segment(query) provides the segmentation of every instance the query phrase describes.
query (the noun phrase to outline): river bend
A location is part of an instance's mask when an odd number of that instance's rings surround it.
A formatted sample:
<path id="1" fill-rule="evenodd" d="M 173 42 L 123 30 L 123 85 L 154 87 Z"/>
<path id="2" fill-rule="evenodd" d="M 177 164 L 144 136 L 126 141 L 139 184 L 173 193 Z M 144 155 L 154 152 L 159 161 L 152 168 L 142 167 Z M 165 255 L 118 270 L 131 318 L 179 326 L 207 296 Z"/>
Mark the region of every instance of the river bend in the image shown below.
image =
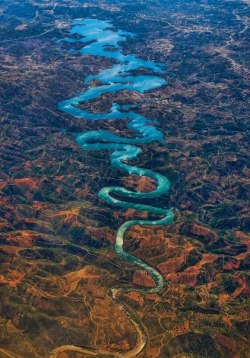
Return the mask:
<path id="1" fill-rule="evenodd" d="M 106 130 L 97 130 L 74 134 L 77 144 L 85 151 L 91 150 L 98 151 L 107 150 L 110 154 L 111 166 L 122 170 L 128 173 L 153 179 L 156 185 L 155 189 L 150 192 L 131 191 L 123 187 L 116 186 L 104 187 L 98 193 L 99 198 L 109 204 L 124 210 L 130 208 L 151 213 L 158 214 L 160 218 L 156 220 L 131 220 L 124 223 L 117 232 L 115 247 L 116 252 L 122 259 L 132 262 L 148 272 L 155 282 L 155 287 L 141 290 L 147 293 L 157 293 L 164 287 L 164 280 L 161 274 L 155 269 L 142 260 L 123 250 L 124 237 L 127 230 L 134 225 L 163 225 L 170 224 L 174 219 L 173 210 L 154 206 L 142 204 L 134 199 L 149 198 L 153 199 L 169 192 L 170 184 L 168 178 L 153 171 L 128 164 L 130 161 L 138 157 L 142 151 L 141 146 L 154 141 L 158 141 L 164 144 L 163 134 L 157 127 L 157 120 L 153 120 L 131 110 L 130 103 L 122 106 L 114 102 L 108 113 L 92 113 L 91 111 L 79 108 L 79 104 L 96 99 L 106 93 L 113 93 L 123 90 L 135 91 L 142 94 L 146 91 L 154 90 L 167 84 L 163 76 L 165 70 L 161 64 L 141 59 L 135 54 L 124 54 L 121 46 L 123 42 L 134 35 L 128 32 L 113 29 L 111 22 L 95 19 L 74 20 L 67 38 L 63 40 L 70 43 L 82 42 L 83 46 L 80 51 L 84 55 L 98 56 L 115 60 L 112 67 L 101 71 L 96 75 L 89 75 L 83 83 L 88 87 L 84 92 L 59 103 L 60 110 L 76 118 L 94 121 L 120 120 L 125 118 L 129 120 L 128 128 L 138 134 L 133 138 L 122 137 Z M 135 75 L 134 71 L 141 68 L 147 69 L 150 74 L 144 75 Z M 141 328 L 138 332 L 140 323 L 136 323 L 135 327 L 140 336 L 146 338 Z M 112 291 L 112 298 L 117 299 L 116 294 L 119 289 L 115 288 Z M 94 80 L 99 84 L 92 88 L 87 85 Z M 145 345 L 140 343 L 140 352 Z M 123 356 L 133 357 L 128 353 Z M 131 288 L 133 291 L 141 289 Z M 133 349 L 138 353 L 138 349 Z M 116 356 L 121 356 L 118 352 Z M 128 200 L 132 198 L 133 202 Z"/>

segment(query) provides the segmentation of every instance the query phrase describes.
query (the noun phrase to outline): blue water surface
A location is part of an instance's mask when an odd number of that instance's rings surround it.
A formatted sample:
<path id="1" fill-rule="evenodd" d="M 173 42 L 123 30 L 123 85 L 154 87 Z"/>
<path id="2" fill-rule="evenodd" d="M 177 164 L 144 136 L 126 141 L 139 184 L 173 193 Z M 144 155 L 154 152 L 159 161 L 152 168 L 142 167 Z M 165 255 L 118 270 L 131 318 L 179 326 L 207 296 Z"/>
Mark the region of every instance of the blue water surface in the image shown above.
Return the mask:
<path id="1" fill-rule="evenodd" d="M 155 198 L 165 194 L 169 191 L 170 183 L 166 177 L 150 170 L 127 164 L 131 159 L 135 159 L 143 151 L 137 145 L 147 144 L 153 141 L 158 141 L 164 144 L 163 133 L 155 126 L 158 120 L 150 119 L 129 109 L 132 107 L 128 104 L 121 106 L 114 102 L 108 113 L 97 114 L 78 108 L 80 103 L 96 99 L 106 93 L 114 93 L 124 90 L 134 91 L 141 93 L 159 88 L 167 84 L 163 76 L 166 72 L 162 64 L 141 59 L 135 54 L 123 54 L 122 44 L 134 34 L 120 30 L 114 30 L 110 22 L 96 19 L 74 20 L 68 37 L 63 40 L 70 43 L 82 42 L 83 46 L 80 52 L 84 55 L 92 55 L 112 59 L 114 63 L 110 68 L 102 70 L 96 75 L 89 75 L 84 82 L 87 89 L 74 97 L 61 102 L 58 107 L 66 113 L 76 118 L 94 121 L 120 120 L 125 118 L 129 120 L 128 127 L 138 134 L 133 138 L 119 136 L 109 131 L 101 130 L 75 134 L 77 144 L 84 150 L 106 150 L 111 151 L 110 160 L 113 167 L 123 170 L 129 174 L 151 178 L 156 182 L 156 188 L 150 192 L 132 191 L 122 187 L 114 186 L 102 188 L 98 194 L 99 198 L 109 204 L 125 209 L 132 208 L 139 211 L 145 211 L 162 216 L 157 220 L 132 220 L 125 223 L 120 227 L 117 233 L 115 248 L 118 255 L 125 260 L 133 262 L 148 272 L 155 281 L 156 287 L 146 291 L 149 293 L 158 292 L 164 287 L 164 280 L 161 274 L 142 260 L 123 250 L 123 245 L 126 232 L 132 225 L 165 225 L 171 223 L 174 217 L 172 209 L 167 209 L 129 201 L 129 198 L 137 199 L 150 198 Z M 137 75 L 131 72 L 140 68 L 144 68 L 153 74 Z M 93 87 L 90 85 L 92 80 L 98 80 L 98 85 Z M 119 194 L 123 199 L 116 199 L 113 194 Z"/>

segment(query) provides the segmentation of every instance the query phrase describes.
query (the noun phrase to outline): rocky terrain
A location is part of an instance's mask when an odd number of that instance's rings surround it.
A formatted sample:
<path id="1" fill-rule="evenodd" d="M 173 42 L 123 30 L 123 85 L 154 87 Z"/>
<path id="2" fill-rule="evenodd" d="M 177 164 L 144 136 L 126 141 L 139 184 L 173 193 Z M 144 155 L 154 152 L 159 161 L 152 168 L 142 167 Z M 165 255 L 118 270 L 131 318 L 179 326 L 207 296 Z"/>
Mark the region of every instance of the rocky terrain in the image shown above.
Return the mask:
<path id="1" fill-rule="evenodd" d="M 123 354 L 133 349 L 138 340 L 136 329 L 126 312 L 126 306 L 138 317 L 147 337 L 146 348 L 137 356 L 142 358 L 195 357 L 217 357 L 244 358 L 249 356 L 249 276 L 250 252 L 248 108 L 249 99 L 248 26 L 249 2 L 236 0 L 180 1 L 176 0 L 146 1 L 92 1 L 64 0 L 60 1 L 2 0 L 0 6 L 0 257 L 0 357 L 44 358 L 59 346 L 71 345 L 106 350 Z M 88 17 L 112 20 L 113 26 L 137 34 L 122 44 L 125 53 L 135 53 L 141 57 L 165 64 L 167 86 L 141 95 L 135 92 L 122 91 L 114 95 L 104 94 L 101 99 L 84 103 L 79 107 L 91 109 L 95 113 L 106 113 L 113 101 L 123 104 L 129 102 L 134 110 L 150 118 L 156 118 L 166 140 L 166 146 L 155 142 L 141 147 L 144 153 L 133 163 L 167 176 L 172 184 L 169 194 L 154 201 L 157 206 L 174 207 L 175 219 L 172 225 L 159 227 L 133 226 L 126 235 L 125 250 L 144 260 L 159 271 L 166 280 L 166 287 L 158 294 L 144 294 L 140 292 L 119 292 L 117 300 L 112 299 L 110 289 L 116 286 L 140 288 L 155 286 L 152 278 L 136 266 L 120 259 L 113 250 L 117 230 L 124 221 L 136 218 L 148 218 L 148 213 L 117 210 L 98 199 L 97 192 L 106 185 L 119 185 L 139 191 L 151 191 L 156 184 L 150 179 L 132 176 L 110 167 L 107 152 L 83 152 L 68 132 L 105 129 L 131 137 L 135 134 L 127 128 L 127 120 L 103 122 L 80 121 L 59 111 L 57 103 L 83 91 L 83 78 L 110 66 L 111 60 L 79 54 L 79 43 L 69 44 L 62 41 L 74 19 Z M 87 357 L 91 354 L 64 350 L 57 358 Z"/>

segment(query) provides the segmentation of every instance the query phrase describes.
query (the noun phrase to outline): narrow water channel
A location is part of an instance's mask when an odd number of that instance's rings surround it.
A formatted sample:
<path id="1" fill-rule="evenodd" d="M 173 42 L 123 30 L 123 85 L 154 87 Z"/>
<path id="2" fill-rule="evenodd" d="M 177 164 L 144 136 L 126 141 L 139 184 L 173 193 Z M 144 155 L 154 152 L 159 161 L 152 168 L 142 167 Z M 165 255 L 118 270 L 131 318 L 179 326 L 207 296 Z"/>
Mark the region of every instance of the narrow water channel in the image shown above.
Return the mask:
<path id="1" fill-rule="evenodd" d="M 138 146 L 155 141 L 164 142 L 162 133 L 157 127 L 157 120 L 147 118 L 142 115 L 130 110 L 130 103 L 122 106 L 113 102 L 111 110 L 107 113 L 95 113 L 79 108 L 78 104 L 99 98 L 102 94 L 113 93 L 123 90 L 129 90 L 141 93 L 158 88 L 167 84 L 162 75 L 166 72 L 161 64 L 141 59 L 134 54 L 124 55 L 121 44 L 134 34 L 119 30 L 113 30 L 111 22 L 94 19 L 74 20 L 68 37 L 63 40 L 71 43 L 82 42 L 83 46 L 80 52 L 84 55 L 91 55 L 114 59 L 115 63 L 111 68 L 100 71 L 97 75 L 88 76 L 84 82 L 87 86 L 92 80 L 96 80 L 98 85 L 94 87 L 89 87 L 86 91 L 59 103 L 60 110 L 79 119 L 83 118 L 92 121 L 120 120 L 125 118 L 129 120 L 128 127 L 138 134 L 133 138 L 119 136 L 109 131 L 104 130 L 90 131 L 76 134 L 75 139 L 78 145 L 85 151 L 91 150 L 98 151 L 107 150 L 110 154 L 111 166 L 122 170 L 128 173 L 153 179 L 156 185 L 155 189 L 150 192 L 136 192 L 117 186 L 105 187 L 99 191 L 98 195 L 101 200 L 116 207 L 124 209 L 131 208 L 141 211 L 158 214 L 161 219 L 155 220 L 131 220 L 124 223 L 117 232 L 115 247 L 117 254 L 123 259 L 134 263 L 148 272 L 155 282 L 155 287 L 142 290 L 147 293 L 159 292 L 164 286 L 164 280 L 161 274 L 142 260 L 123 250 L 124 237 L 127 230 L 134 225 L 163 225 L 170 224 L 174 217 L 172 209 L 168 209 L 137 203 L 135 199 L 150 198 L 155 198 L 167 193 L 170 187 L 168 178 L 150 170 L 128 164 L 130 160 L 137 158 L 143 150 Z M 115 356 L 133 357 L 145 347 L 145 335 L 140 324 L 131 318 L 139 337 L 138 347 L 123 355 L 117 353 Z M 140 68 L 148 69 L 153 74 L 141 75 L 134 75 L 135 70 Z M 111 290 L 113 299 L 117 299 L 116 294 L 119 289 L 115 288 Z M 124 200 L 117 200 L 113 194 L 119 194 Z M 68 349 L 82 349 L 72 346 L 64 346 Z M 129 198 L 133 198 L 133 202 L 129 202 Z M 134 291 L 140 289 L 130 288 Z M 62 351 L 63 347 L 57 349 Z M 127 312 L 130 317 L 131 313 Z M 55 349 L 53 357 L 55 357 Z"/>

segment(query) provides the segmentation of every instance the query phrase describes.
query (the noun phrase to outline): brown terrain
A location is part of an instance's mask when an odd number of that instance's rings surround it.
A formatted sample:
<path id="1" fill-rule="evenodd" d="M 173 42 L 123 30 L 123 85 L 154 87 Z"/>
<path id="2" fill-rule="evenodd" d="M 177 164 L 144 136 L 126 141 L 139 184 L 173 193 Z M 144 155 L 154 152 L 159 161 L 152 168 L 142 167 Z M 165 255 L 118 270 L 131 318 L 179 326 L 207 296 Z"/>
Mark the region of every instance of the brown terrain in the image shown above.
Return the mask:
<path id="1" fill-rule="evenodd" d="M 138 347 L 145 338 L 146 344 L 138 355 L 142 358 L 212 357 L 249 358 L 249 281 L 250 247 L 248 113 L 249 66 L 247 59 L 248 18 L 249 1 L 177 1 L 91 1 L 63 0 L 59 2 L 34 0 L 12 1 L 2 0 L 0 6 L 0 258 L 0 357 L 29 358 L 77 358 L 95 356 L 126 356 Z M 158 294 L 146 294 L 135 289 L 154 287 L 155 283 L 149 275 L 135 265 L 121 260 L 113 249 L 117 230 L 127 219 L 148 218 L 148 214 L 131 210 L 123 211 L 101 202 L 97 196 L 98 190 L 109 185 L 120 185 L 134 190 L 152 191 L 156 184 L 147 178 L 132 176 L 110 167 L 108 152 L 85 152 L 77 146 L 72 135 L 62 132 L 63 127 L 72 132 L 106 129 L 129 137 L 135 135 L 127 127 L 127 120 L 95 123 L 70 117 L 58 110 L 57 103 L 82 91 L 84 77 L 109 67 L 112 61 L 69 51 L 69 45 L 59 41 L 65 37 L 72 21 L 76 18 L 93 16 L 102 19 L 110 19 L 116 28 L 135 32 L 137 36 L 124 43 L 124 52 L 166 63 L 168 86 L 143 95 L 125 91 L 113 95 L 103 95 L 101 100 L 83 104 L 95 112 L 106 113 L 112 102 L 132 104 L 134 110 L 150 118 L 156 118 L 166 140 L 166 147 L 158 143 L 142 146 L 143 154 L 134 163 L 167 176 L 172 184 L 169 195 L 154 200 L 157 206 L 174 207 L 175 219 L 173 224 L 160 227 L 133 226 L 125 235 L 125 249 L 158 270 L 166 280 L 166 287 Z M 120 286 L 126 289 L 112 296 L 111 288 Z M 55 348 L 67 346 L 56 354 Z M 83 348 L 75 351 L 71 346 Z"/>

